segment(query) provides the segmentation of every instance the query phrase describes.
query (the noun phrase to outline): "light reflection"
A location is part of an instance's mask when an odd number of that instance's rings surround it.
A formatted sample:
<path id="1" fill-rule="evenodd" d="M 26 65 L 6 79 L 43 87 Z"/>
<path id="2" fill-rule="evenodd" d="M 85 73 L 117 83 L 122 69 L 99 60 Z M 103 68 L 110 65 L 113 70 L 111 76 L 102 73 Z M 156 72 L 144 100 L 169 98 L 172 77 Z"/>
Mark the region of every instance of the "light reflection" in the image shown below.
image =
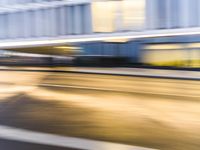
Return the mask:
<path id="1" fill-rule="evenodd" d="M 93 28 L 94 32 L 107 32 L 120 31 L 135 30 L 139 30 L 143 29 L 145 20 L 145 1 L 143 0 L 125 0 L 121 1 L 94 1 L 92 4 L 93 24 Z"/>

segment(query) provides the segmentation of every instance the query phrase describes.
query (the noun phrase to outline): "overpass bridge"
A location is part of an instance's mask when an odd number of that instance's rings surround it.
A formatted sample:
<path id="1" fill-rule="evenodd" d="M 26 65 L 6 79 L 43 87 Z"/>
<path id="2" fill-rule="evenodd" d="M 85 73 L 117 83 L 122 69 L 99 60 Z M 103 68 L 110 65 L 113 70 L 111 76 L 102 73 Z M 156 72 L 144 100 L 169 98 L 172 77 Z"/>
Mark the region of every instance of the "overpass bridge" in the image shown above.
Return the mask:
<path id="1" fill-rule="evenodd" d="M 127 32 L 105 33 L 97 33 L 81 35 L 70 35 L 53 37 L 33 38 L 26 38 L 12 39 L 0 40 L 0 49 L 4 50 L 8 50 L 21 52 L 32 53 L 44 54 L 63 55 L 68 55 L 72 52 L 81 50 L 81 47 L 79 47 L 81 43 L 101 42 L 110 43 L 125 43 L 129 41 L 134 41 L 140 39 L 144 39 L 160 37 L 168 37 L 187 36 L 191 36 L 200 35 L 200 27 L 196 28 L 187 28 L 175 29 L 155 30 L 151 30 L 136 32 Z"/>

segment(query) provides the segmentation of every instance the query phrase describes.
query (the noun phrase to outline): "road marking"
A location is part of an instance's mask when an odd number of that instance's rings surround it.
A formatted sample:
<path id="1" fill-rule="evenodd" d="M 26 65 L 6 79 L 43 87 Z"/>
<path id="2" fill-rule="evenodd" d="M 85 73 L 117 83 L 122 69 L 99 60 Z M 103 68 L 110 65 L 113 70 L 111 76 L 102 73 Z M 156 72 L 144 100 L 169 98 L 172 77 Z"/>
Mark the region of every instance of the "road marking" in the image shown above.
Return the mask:
<path id="1" fill-rule="evenodd" d="M 84 139 L 80 138 L 69 137 L 56 135 L 52 134 L 37 132 L 21 129 L 5 126 L 0 125 L 0 137 L 1 139 L 18 141 L 19 142 L 26 142 L 34 144 L 39 144 L 51 146 L 55 146 L 62 147 L 79 149 L 90 150 L 156 150 L 154 149 L 136 146 L 127 145 L 114 143 L 109 142 L 105 142 L 93 140 Z"/>
<path id="2" fill-rule="evenodd" d="M 183 80 L 198 80 L 199 82 L 200 78 L 197 76 L 191 75 L 191 74 L 189 75 L 185 73 L 180 71 L 177 71 L 178 74 L 172 74 L 173 71 L 171 69 L 170 72 L 164 74 L 160 73 L 159 74 L 155 72 L 156 73 L 151 72 L 151 70 L 145 70 L 150 72 L 144 72 L 144 71 L 139 72 L 133 71 L 117 70 L 98 70 L 90 69 L 92 70 L 87 69 L 83 70 L 84 69 L 80 69 L 76 70 L 71 70 L 67 72 L 71 72 L 80 73 L 97 74 L 110 75 L 127 76 L 143 77 L 156 78 L 170 79 Z M 181 74 L 179 73 L 181 72 Z"/>
<path id="3" fill-rule="evenodd" d="M 0 70 L 7 71 L 34 71 L 38 72 L 39 71 L 46 72 L 50 71 L 51 72 L 56 72 L 75 73 L 96 74 L 108 75 L 127 76 L 145 77 L 154 78 L 173 79 L 182 80 L 195 80 L 199 81 L 200 79 L 199 75 L 200 75 L 198 71 L 177 70 L 157 69 L 137 69 L 139 68 L 130 69 L 130 68 L 126 70 L 122 68 L 117 68 L 112 70 L 108 69 L 98 69 L 100 68 L 92 69 L 84 68 L 82 69 L 78 68 L 72 69 L 74 68 L 65 69 L 61 69 L 37 68 L 27 68 L 21 67 L 23 68 L 15 67 L 16 68 L 10 67 L 6 67 L 2 66 L 1 68 L 0 66 Z M 193 74 L 190 73 L 195 73 L 195 75 Z M 167 73 L 165 72 L 168 71 Z"/>
<path id="4" fill-rule="evenodd" d="M 49 84 L 39 84 L 39 86 L 48 87 L 66 88 L 80 89 L 85 90 L 89 90 L 104 91 L 114 92 L 127 93 L 132 93 L 145 94 L 158 95 L 169 96 L 184 97 L 196 98 L 200 98 L 200 96 L 189 95 L 181 94 L 182 95 L 174 94 L 162 93 L 158 93 L 143 91 L 135 90 L 135 89 L 130 91 L 124 90 L 111 89 L 105 88 L 91 87 L 83 86 L 67 85 L 50 84 Z"/>

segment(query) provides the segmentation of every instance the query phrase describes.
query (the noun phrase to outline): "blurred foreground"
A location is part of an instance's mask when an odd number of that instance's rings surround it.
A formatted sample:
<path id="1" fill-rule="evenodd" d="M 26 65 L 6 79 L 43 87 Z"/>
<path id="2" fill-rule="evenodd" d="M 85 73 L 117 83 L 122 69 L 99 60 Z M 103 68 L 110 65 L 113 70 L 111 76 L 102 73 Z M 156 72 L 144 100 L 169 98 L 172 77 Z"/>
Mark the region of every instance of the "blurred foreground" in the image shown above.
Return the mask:
<path id="1" fill-rule="evenodd" d="M 94 139 L 102 141 L 108 141 L 151 148 L 167 150 L 198 150 L 200 146 L 200 96 L 199 92 L 200 88 L 200 81 L 155 78 L 107 75 L 80 73 L 44 72 L 10 71 L 1 71 L 0 78 L 0 125 L 4 125 L 14 127 L 36 131 L 89 139 Z M 56 150 L 62 148 L 43 147 L 40 145 L 27 145 L 24 143 L 17 144 L 11 141 L 3 141 L 3 138 L 0 142 L 0 149 L 13 150 L 30 149 L 35 146 L 35 149 Z"/>

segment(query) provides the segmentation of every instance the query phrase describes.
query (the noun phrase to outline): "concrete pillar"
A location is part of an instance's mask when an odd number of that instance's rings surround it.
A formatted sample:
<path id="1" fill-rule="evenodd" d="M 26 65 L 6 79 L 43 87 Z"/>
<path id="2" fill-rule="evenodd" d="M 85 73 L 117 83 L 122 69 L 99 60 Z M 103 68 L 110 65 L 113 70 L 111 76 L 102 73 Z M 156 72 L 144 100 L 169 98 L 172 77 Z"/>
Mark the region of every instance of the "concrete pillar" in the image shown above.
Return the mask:
<path id="1" fill-rule="evenodd" d="M 45 23 L 46 21 L 45 25 L 46 31 L 45 30 L 46 36 L 55 36 L 57 34 L 56 29 L 56 25 L 55 20 L 56 22 L 56 18 L 55 14 L 56 16 L 54 8 L 49 8 L 45 10 L 45 16 L 46 20 Z"/>
<path id="2" fill-rule="evenodd" d="M 59 10 L 60 20 L 59 19 L 60 23 L 60 27 L 59 25 L 60 31 L 60 33 L 58 34 L 62 35 L 66 35 L 67 33 L 67 15 L 65 10 L 66 8 L 66 6 L 62 6 Z"/>
<path id="3" fill-rule="evenodd" d="M 13 13 L 9 13 L 8 16 L 8 37 L 11 38 L 16 38 L 16 29 L 17 31 L 15 22 L 16 18 L 16 15 Z"/>
<path id="4" fill-rule="evenodd" d="M 73 18 L 74 20 L 73 15 L 73 8 L 74 10 L 73 6 L 67 6 L 66 9 L 67 18 L 66 16 L 67 20 L 66 19 L 67 27 L 66 25 L 67 30 L 67 35 L 73 34 L 73 28 L 74 26 L 73 21 L 74 23 Z"/>
<path id="5" fill-rule="evenodd" d="M 82 15 L 83 21 L 83 33 L 86 34 L 91 34 L 93 32 L 92 25 L 92 17 L 91 4 L 85 4 L 87 5 L 83 5 L 83 10 L 82 14 L 83 16 Z"/>
<path id="6" fill-rule="evenodd" d="M 172 26 L 171 20 L 173 19 L 171 19 L 172 13 L 171 9 L 172 1 L 172 0 L 166 0 L 166 28 L 170 29 Z"/>
<path id="7" fill-rule="evenodd" d="M 1 28 L 0 33 L 0 39 L 4 38 L 4 18 L 3 14 L 0 14 L 0 30 Z"/>
<path id="8" fill-rule="evenodd" d="M 50 22 L 49 9 L 47 9 L 47 8 L 43 10 L 43 18 L 44 24 L 43 22 L 44 32 L 44 36 L 50 36 Z"/>
<path id="9" fill-rule="evenodd" d="M 189 27 L 189 10 L 190 0 L 181 0 L 180 7 L 181 11 L 180 9 L 180 17 L 179 15 L 180 19 L 180 26 L 184 28 L 185 27 Z"/>
<path id="10" fill-rule="evenodd" d="M 24 35 L 22 36 L 26 38 L 27 36 L 28 38 L 30 34 L 29 31 L 29 23 L 30 25 L 29 20 L 29 16 L 27 11 L 23 11 L 22 14 L 24 22 L 24 26 L 23 31 Z"/>
<path id="11" fill-rule="evenodd" d="M 43 25 L 42 14 L 42 10 L 36 10 L 35 13 L 35 25 L 34 23 L 35 27 L 35 36 L 37 37 L 41 37 L 43 34 L 43 27 L 44 23 Z"/>
<path id="12" fill-rule="evenodd" d="M 197 27 L 198 25 L 198 17 L 197 17 L 199 6 L 198 8 L 198 4 L 199 0 L 190 0 L 189 7 L 189 26 L 192 27 Z"/>
<path id="13" fill-rule="evenodd" d="M 50 25 L 51 31 L 50 29 L 51 35 L 52 36 L 56 36 L 57 34 L 57 28 L 56 19 L 56 15 L 55 8 L 50 8 L 49 12 L 50 20 Z"/>
<path id="14" fill-rule="evenodd" d="M 146 12 L 145 10 L 146 15 L 146 19 L 145 23 L 146 29 L 156 29 L 158 26 L 158 11 L 157 6 L 158 0 L 146 0 Z"/>
<path id="15" fill-rule="evenodd" d="M 17 12 L 16 14 L 16 18 L 18 19 L 15 20 L 15 24 L 17 31 L 16 30 L 16 35 L 19 39 L 20 38 L 24 37 L 24 22 L 23 13 L 22 12 Z"/>
<path id="16" fill-rule="evenodd" d="M 1 23 L 1 28 L 0 33 L 1 31 L 0 35 L 1 33 L 1 38 L 3 39 L 8 38 L 8 15 L 6 14 L 1 14 L 0 17 L 1 15 L 0 25 Z"/>
<path id="17" fill-rule="evenodd" d="M 56 11 L 56 22 L 57 26 L 56 24 L 57 28 L 57 35 L 62 35 L 63 31 L 63 21 L 62 20 L 63 16 L 61 15 L 63 15 L 62 11 L 62 7 L 57 7 L 55 11 Z"/>
<path id="18" fill-rule="evenodd" d="M 167 8 L 166 10 L 167 6 L 166 8 L 167 4 L 167 0 L 158 0 L 157 3 L 157 14 L 158 18 L 157 23 L 158 26 L 157 27 L 161 29 L 163 29 L 167 28 Z M 177 0 L 173 0 L 175 1 Z"/>
<path id="19" fill-rule="evenodd" d="M 74 29 L 74 34 L 81 34 L 82 32 L 82 19 L 84 19 L 80 16 L 82 16 L 81 13 L 82 13 L 81 8 L 83 6 L 79 5 L 76 5 L 78 6 L 74 6 L 73 13 L 73 19 L 74 17 L 73 21 Z"/>
<path id="20" fill-rule="evenodd" d="M 30 12 L 29 10 L 29 18 L 30 16 L 29 20 L 30 24 L 29 23 L 28 29 L 30 33 L 31 38 L 36 37 L 36 14 L 35 10 L 31 10 Z"/>
<path id="21" fill-rule="evenodd" d="M 198 27 L 200 27 L 200 9 L 199 9 L 198 10 L 197 16 L 198 22 Z M 198 1 L 197 6 L 197 7 L 200 8 L 200 1 Z"/>

